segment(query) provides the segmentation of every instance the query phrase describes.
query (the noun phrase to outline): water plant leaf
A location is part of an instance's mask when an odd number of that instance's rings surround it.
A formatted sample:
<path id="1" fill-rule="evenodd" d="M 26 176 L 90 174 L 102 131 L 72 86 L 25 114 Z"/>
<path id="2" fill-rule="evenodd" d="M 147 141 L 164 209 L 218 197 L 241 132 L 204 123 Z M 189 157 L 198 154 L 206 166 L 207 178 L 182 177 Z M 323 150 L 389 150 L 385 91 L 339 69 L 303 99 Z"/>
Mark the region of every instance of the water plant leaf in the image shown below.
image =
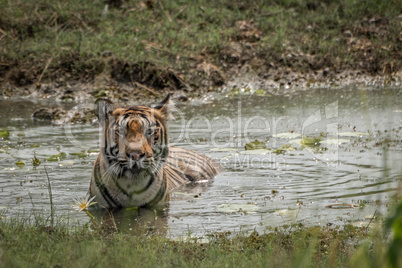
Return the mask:
<path id="1" fill-rule="evenodd" d="M 79 157 L 80 158 L 84 158 L 88 156 L 87 154 L 83 152 L 78 152 L 80 153 L 69 153 L 70 155 Z"/>
<path id="2" fill-rule="evenodd" d="M 237 148 L 227 147 L 217 147 L 215 148 L 211 148 L 210 151 L 217 152 L 230 152 L 239 150 Z"/>
<path id="3" fill-rule="evenodd" d="M 221 212 L 228 213 L 243 212 L 250 213 L 254 213 L 259 210 L 259 207 L 257 205 L 249 204 L 222 204 L 217 206 L 217 210 Z"/>
<path id="4" fill-rule="evenodd" d="M 75 162 L 72 160 L 69 160 L 61 162 L 59 164 L 60 167 L 71 167 L 73 166 Z"/>
<path id="5" fill-rule="evenodd" d="M 319 146 L 322 139 L 319 137 L 303 137 L 300 142 L 303 145 L 308 146 L 310 147 Z"/>
<path id="6" fill-rule="evenodd" d="M 274 151 L 272 152 L 278 155 L 281 154 L 285 154 L 287 150 L 285 149 L 279 148 Z"/>
<path id="7" fill-rule="evenodd" d="M 368 136 L 370 135 L 366 132 L 342 132 L 338 133 L 338 136 L 345 137 L 359 137 Z"/>
<path id="8" fill-rule="evenodd" d="M 10 132 L 7 130 L 0 130 L 0 138 L 5 139 L 3 138 L 8 138 L 10 136 Z"/>
<path id="9" fill-rule="evenodd" d="M 245 150 L 251 150 L 262 149 L 266 149 L 267 147 L 266 148 L 266 144 L 265 142 L 261 142 L 257 140 L 254 141 L 249 143 L 248 142 L 245 146 Z"/>
<path id="10" fill-rule="evenodd" d="M 360 206 L 353 204 L 347 204 L 343 203 L 341 204 L 333 204 L 326 206 L 326 208 L 335 209 L 341 209 L 356 208 Z"/>
<path id="11" fill-rule="evenodd" d="M 337 145 L 339 145 L 343 143 L 347 143 L 351 141 L 347 139 L 327 139 L 325 140 L 320 141 L 320 144 Z"/>
<path id="12" fill-rule="evenodd" d="M 35 154 L 33 160 L 32 158 L 32 163 L 34 167 L 36 167 L 40 165 L 41 163 L 41 162 L 36 156 Z"/>
<path id="13" fill-rule="evenodd" d="M 54 162 L 59 161 L 66 158 L 66 153 L 62 152 L 61 152 L 58 154 L 53 155 L 46 159 L 46 161 L 50 162 Z"/>
<path id="14" fill-rule="evenodd" d="M 280 133 L 272 135 L 272 137 L 277 138 L 286 138 L 291 139 L 291 138 L 293 139 L 301 136 L 301 134 L 295 133 Z"/>
<path id="15" fill-rule="evenodd" d="M 99 152 L 99 150 L 95 149 L 90 149 L 87 151 L 88 155 L 92 155 L 100 153 Z"/>
<path id="16" fill-rule="evenodd" d="M 16 162 L 16 164 L 19 168 L 23 168 L 25 165 L 25 163 L 21 160 L 20 160 Z"/>
<path id="17" fill-rule="evenodd" d="M 270 150 L 268 149 L 254 149 L 256 150 L 251 150 L 243 151 L 239 152 L 239 154 L 252 155 L 259 155 L 266 154 L 270 153 Z"/>

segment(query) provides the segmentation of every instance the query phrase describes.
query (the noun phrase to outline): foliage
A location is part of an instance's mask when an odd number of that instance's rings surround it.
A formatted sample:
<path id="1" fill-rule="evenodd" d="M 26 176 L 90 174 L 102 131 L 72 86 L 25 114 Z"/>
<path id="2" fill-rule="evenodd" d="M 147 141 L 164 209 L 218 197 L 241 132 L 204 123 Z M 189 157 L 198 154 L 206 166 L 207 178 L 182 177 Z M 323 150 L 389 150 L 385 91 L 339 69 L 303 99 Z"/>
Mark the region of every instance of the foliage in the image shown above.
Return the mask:
<path id="1" fill-rule="evenodd" d="M 173 266 L 190 267 L 232 266 L 243 267 L 259 264 L 274 267 L 348 266 L 355 267 L 358 263 L 360 267 L 384 267 L 386 263 L 386 253 L 384 249 L 384 237 L 378 232 L 368 233 L 365 228 L 357 228 L 347 224 L 343 228 L 313 227 L 305 227 L 300 224 L 273 229 L 264 234 L 254 232 L 250 234 L 214 233 L 208 235 L 208 240 L 195 238 L 189 239 L 170 239 L 156 235 L 147 235 L 133 236 L 119 233 L 112 229 L 103 230 L 97 227 L 92 231 L 84 227 L 68 228 L 61 219 L 56 219 L 56 224 L 49 226 L 47 220 L 35 217 L 35 222 L 32 218 L 26 219 L 0 219 L 0 256 L 3 266 L 21 267 L 66 266 L 82 267 L 95 266 L 99 264 L 103 266 L 132 267 L 136 266 L 155 267 L 169 267 Z"/>
<path id="2" fill-rule="evenodd" d="M 315 69 L 345 64 L 355 67 L 362 65 L 372 72 L 383 70 L 383 64 L 396 56 L 400 50 L 398 16 L 400 11 L 398 0 L 383 1 L 379 0 L 353 1 L 342 0 L 332 1 L 283 0 L 277 1 L 254 0 L 245 2 L 237 0 L 209 1 L 205 0 L 189 1 L 136 1 L 132 0 L 118 1 L 96 0 L 92 1 L 24 0 L 7 1 L 0 0 L 0 76 L 6 75 L 21 86 L 38 80 L 57 77 L 63 74 L 71 78 L 93 78 L 106 70 L 111 63 L 107 60 L 111 55 L 114 60 L 115 73 L 124 73 L 128 63 L 139 63 L 139 68 L 149 68 L 151 62 L 165 69 L 172 68 L 187 71 L 190 64 L 201 64 L 205 75 L 229 64 L 237 64 L 242 61 L 251 61 L 255 55 L 265 61 L 302 70 L 306 68 Z"/>
<path id="3" fill-rule="evenodd" d="M 393 215 L 388 219 L 386 226 L 387 230 L 392 231 L 393 235 L 393 238 L 391 243 L 389 247 L 388 256 L 392 267 L 401 267 L 402 265 L 402 200 L 396 208 Z"/>
<path id="4" fill-rule="evenodd" d="M 245 146 L 245 150 L 251 150 L 262 149 L 266 149 L 267 147 L 266 148 L 266 143 L 261 141 L 255 140 L 255 141 L 247 143 Z"/>

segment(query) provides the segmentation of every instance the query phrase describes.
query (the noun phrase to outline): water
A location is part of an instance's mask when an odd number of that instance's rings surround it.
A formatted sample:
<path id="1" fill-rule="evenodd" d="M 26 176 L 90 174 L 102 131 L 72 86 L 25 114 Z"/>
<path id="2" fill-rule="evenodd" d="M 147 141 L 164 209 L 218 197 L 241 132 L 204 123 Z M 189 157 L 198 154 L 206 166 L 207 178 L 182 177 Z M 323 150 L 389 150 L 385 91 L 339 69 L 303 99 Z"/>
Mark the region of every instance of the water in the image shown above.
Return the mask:
<path id="1" fill-rule="evenodd" d="M 173 192 L 169 204 L 159 209 L 122 210 L 114 214 L 117 227 L 126 232 L 141 233 L 155 230 L 172 237 L 188 234 L 200 236 L 219 231 L 265 231 L 269 227 L 281 226 L 285 224 L 302 223 L 307 225 L 350 224 L 357 226 L 367 226 L 374 213 L 387 215 L 388 208 L 402 175 L 401 161 L 402 111 L 401 88 L 366 89 L 346 88 L 342 89 L 325 89 L 301 93 L 294 96 L 257 96 L 219 97 L 214 100 L 196 101 L 179 105 L 175 120 L 169 122 L 171 143 L 203 153 L 221 162 L 225 169 L 212 183 L 182 187 Z M 96 153 L 83 158 L 70 154 L 99 148 L 99 129 L 93 124 L 77 125 L 66 124 L 57 126 L 35 123 L 31 117 L 33 111 L 39 107 L 62 105 L 51 101 L 0 100 L 0 128 L 10 130 L 10 137 L 0 141 L 0 207 L 4 216 L 10 217 L 34 210 L 50 214 L 49 196 L 44 165 L 49 174 L 56 213 L 68 217 L 71 224 L 82 224 L 90 221 L 85 213 L 75 211 L 70 205 L 74 199 L 86 195 Z M 244 151 L 245 144 L 257 140 L 266 142 L 268 150 Z M 45 162 L 46 158 L 65 151 L 67 158 L 57 162 Z M 301 141 L 308 142 L 315 138 L 319 146 L 302 146 Z M 39 167 L 33 168 L 32 161 L 34 155 L 43 162 Z M 20 168 L 15 165 L 21 159 L 26 165 Z M 75 104 L 63 104 L 63 108 L 72 109 Z M 98 220 L 109 216 L 96 213 Z M 78 109 L 92 103 L 78 105 Z"/>

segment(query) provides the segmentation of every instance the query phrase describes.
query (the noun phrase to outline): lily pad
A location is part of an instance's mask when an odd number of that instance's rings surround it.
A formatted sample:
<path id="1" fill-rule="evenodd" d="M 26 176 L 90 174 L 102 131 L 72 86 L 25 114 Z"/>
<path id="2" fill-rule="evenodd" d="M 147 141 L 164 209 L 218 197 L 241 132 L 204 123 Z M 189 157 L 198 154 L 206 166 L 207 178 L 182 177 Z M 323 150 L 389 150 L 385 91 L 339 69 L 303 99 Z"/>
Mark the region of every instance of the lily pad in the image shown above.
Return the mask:
<path id="1" fill-rule="evenodd" d="M 218 147 L 216 148 L 211 148 L 210 151 L 217 152 L 230 152 L 239 150 L 237 148 L 225 147 Z"/>
<path id="2" fill-rule="evenodd" d="M 239 152 L 239 154 L 252 155 L 261 155 L 270 153 L 270 150 L 268 149 L 254 149 L 256 150 L 251 150 L 243 151 Z"/>
<path id="3" fill-rule="evenodd" d="M 70 155 L 79 157 L 80 158 L 84 158 L 88 156 L 87 154 L 83 152 L 78 152 L 80 153 L 69 153 Z"/>
<path id="4" fill-rule="evenodd" d="M 0 130 L 0 138 L 8 138 L 10 136 L 10 132 L 7 130 Z"/>
<path id="5" fill-rule="evenodd" d="M 54 155 L 53 155 L 46 159 L 46 161 L 50 162 L 54 162 L 59 161 L 66 158 L 66 153 L 62 152 L 61 153 Z"/>
<path id="6" fill-rule="evenodd" d="M 338 136 L 345 137 L 359 137 L 368 136 L 370 135 L 366 132 L 342 132 L 338 133 Z"/>
<path id="7" fill-rule="evenodd" d="M 250 213 L 254 213 L 259 210 L 259 207 L 257 205 L 249 204 L 220 204 L 222 205 L 218 205 L 217 210 L 221 212 L 228 213 L 243 212 Z"/>
<path id="8" fill-rule="evenodd" d="M 287 150 L 285 149 L 279 148 L 274 151 L 272 152 L 278 155 L 281 154 L 285 154 Z"/>
<path id="9" fill-rule="evenodd" d="M 72 167 L 74 165 L 74 161 L 72 160 L 65 160 L 67 161 L 63 161 L 59 163 L 59 166 L 62 167 Z"/>
<path id="10" fill-rule="evenodd" d="M 281 210 L 277 210 L 273 213 L 275 214 L 281 217 L 282 217 L 283 220 L 292 222 L 296 220 L 298 216 L 299 212 L 299 209 L 279 209 Z"/>
<path id="11" fill-rule="evenodd" d="M 292 139 L 294 140 L 289 140 L 289 144 L 290 143 L 294 145 L 300 145 L 302 140 L 303 139 Z"/>
<path id="12" fill-rule="evenodd" d="M 257 140 L 256 140 L 253 142 L 247 143 L 245 146 L 245 150 L 251 150 L 262 149 L 266 149 L 267 147 L 266 148 L 266 144 L 265 142 L 261 142 Z"/>
<path id="13" fill-rule="evenodd" d="M 351 141 L 350 140 L 344 139 L 328 139 L 321 141 L 320 144 L 335 145 L 339 145 L 343 143 L 347 143 Z"/>
<path id="14" fill-rule="evenodd" d="M 322 139 L 318 137 L 305 137 L 303 138 L 302 138 L 300 143 L 303 145 L 311 147 L 318 146 L 319 146 Z"/>
<path id="15" fill-rule="evenodd" d="M 341 204 L 333 204 L 326 206 L 326 208 L 335 209 L 344 209 L 357 208 L 358 206 L 359 205 L 351 204 L 347 204 L 343 203 Z"/>
<path id="16" fill-rule="evenodd" d="M 16 162 L 16 164 L 19 168 L 23 168 L 25 165 L 25 163 L 21 160 L 20 160 Z"/>
<path id="17" fill-rule="evenodd" d="M 275 214 L 280 215 L 294 215 L 299 211 L 295 209 L 279 209 L 281 210 L 277 210 L 273 213 Z"/>
<path id="18" fill-rule="evenodd" d="M 90 149 L 86 152 L 90 155 L 92 155 L 97 154 L 101 151 L 94 149 Z"/>
<path id="19" fill-rule="evenodd" d="M 274 138 L 284 138 L 293 139 L 301 136 L 301 134 L 295 133 L 280 133 L 272 135 Z"/>

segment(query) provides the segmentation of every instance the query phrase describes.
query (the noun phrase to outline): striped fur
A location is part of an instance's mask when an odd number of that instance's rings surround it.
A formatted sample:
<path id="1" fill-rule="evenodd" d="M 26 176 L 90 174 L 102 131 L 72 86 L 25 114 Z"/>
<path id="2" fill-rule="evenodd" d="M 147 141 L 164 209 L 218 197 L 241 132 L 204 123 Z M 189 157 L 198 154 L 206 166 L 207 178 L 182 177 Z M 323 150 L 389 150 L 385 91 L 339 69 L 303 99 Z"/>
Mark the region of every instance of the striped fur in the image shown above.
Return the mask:
<path id="1" fill-rule="evenodd" d="M 89 191 L 90 197 L 94 196 L 98 206 L 107 208 L 145 206 L 152 206 L 168 200 L 169 192 L 179 186 L 190 182 L 207 181 L 215 177 L 221 168 L 219 164 L 213 162 L 205 156 L 193 151 L 168 145 L 167 123 L 171 110 L 170 96 L 168 95 L 162 102 L 154 107 L 141 106 L 126 108 L 115 108 L 112 102 L 102 99 L 96 101 L 95 112 L 103 129 L 103 135 L 100 153 L 94 164 Z"/>

